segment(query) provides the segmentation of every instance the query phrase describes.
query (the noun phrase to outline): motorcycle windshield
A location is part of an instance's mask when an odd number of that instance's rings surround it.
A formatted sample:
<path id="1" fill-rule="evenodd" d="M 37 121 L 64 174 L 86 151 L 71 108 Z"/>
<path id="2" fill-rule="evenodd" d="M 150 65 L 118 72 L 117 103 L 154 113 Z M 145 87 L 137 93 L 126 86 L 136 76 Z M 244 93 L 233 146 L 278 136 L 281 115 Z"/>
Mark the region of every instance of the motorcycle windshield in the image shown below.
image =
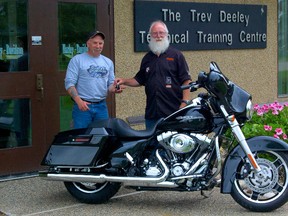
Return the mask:
<path id="1" fill-rule="evenodd" d="M 251 97 L 252 96 L 243 89 L 234 83 L 232 82 L 226 77 L 224 75 L 219 69 L 219 68 L 214 65 L 213 69 L 211 68 L 210 72 L 208 75 L 207 84 L 206 86 L 208 90 L 218 97 L 221 103 L 225 106 L 226 110 L 230 112 L 231 111 L 235 113 L 242 113 L 246 110 L 246 106 L 248 101 Z"/>
<path id="2" fill-rule="evenodd" d="M 244 113 L 242 112 L 246 111 L 246 106 L 249 99 L 251 99 L 251 95 L 241 88 L 235 84 L 233 82 L 233 86 L 232 84 L 231 87 L 228 91 L 228 93 L 225 98 L 227 99 L 227 102 L 233 112 L 240 113 Z"/>

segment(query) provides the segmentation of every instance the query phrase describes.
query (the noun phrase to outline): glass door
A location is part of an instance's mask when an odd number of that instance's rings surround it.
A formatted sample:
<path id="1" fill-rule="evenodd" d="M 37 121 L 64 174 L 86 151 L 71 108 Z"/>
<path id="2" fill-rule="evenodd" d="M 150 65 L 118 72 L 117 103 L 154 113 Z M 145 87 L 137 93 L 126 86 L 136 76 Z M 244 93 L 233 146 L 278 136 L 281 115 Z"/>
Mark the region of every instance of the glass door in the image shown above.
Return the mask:
<path id="1" fill-rule="evenodd" d="M 58 48 L 58 70 L 59 76 L 64 76 L 69 62 L 74 55 L 80 54 L 87 51 L 86 43 L 87 35 L 91 32 L 95 30 L 99 30 L 104 31 L 108 33 L 109 29 L 104 26 L 101 20 L 103 16 L 98 16 L 99 11 L 103 11 L 104 8 L 108 9 L 108 5 L 98 4 L 92 3 L 87 1 L 83 2 L 76 1 L 72 2 L 63 1 L 58 3 L 58 39 L 59 43 Z M 65 90 L 60 97 L 60 131 L 72 129 L 72 117 L 71 113 L 73 101 L 71 100 L 70 96 L 67 95 Z M 110 45 L 105 43 L 105 48 Z M 79 16 L 75 16 L 75 14 L 79 14 Z M 108 54 L 110 58 L 112 56 Z M 60 80 L 62 81 L 62 77 Z"/>
<path id="2" fill-rule="evenodd" d="M 112 23 L 113 19 L 110 13 L 111 4 L 109 0 L 0 0 L 0 176 L 19 174 L 34 171 L 41 169 L 40 163 L 55 134 L 60 131 L 70 129 L 71 113 L 71 101 L 64 88 L 64 80 L 66 68 L 69 61 L 74 55 L 86 51 L 85 39 L 88 32 L 99 29 L 107 35 L 113 35 Z M 113 60 L 114 53 L 113 48 L 109 43 L 113 37 L 109 37 L 105 46 L 104 54 Z M 111 95 L 108 100 L 110 115 L 115 115 L 113 107 L 114 99 Z"/>
<path id="3" fill-rule="evenodd" d="M 39 126 L 44 124 L 44 118 L 37 110 L 41 109 L 42 105 L 42 98 L 35 89 L 35 73 L 33 69 L 34 64 L 31 60 L 33 53 L 29 40 L 29 5 L 27 0 L 0 0 L 0 175 L 7 175 L 24 171 L 30 171 L 36 168 L 39 161 L 39 157 L 36 152 L 41 152 L 41 147 L 37 144 L 46 142 L 40 135 L 44 134 L 44 128 Z"/>
<path id="4" fill-rule="evenodd" d="M 1 93 L 2 97 L 0 97 L 0 148 L 12 148 L 31 145 L 31 131 L 30 124 L 31 126 L 30 109 L 30 99 L 28 95 L 20 97 L 20 94 L 16 99 L 15 94 L 13 97 L 9 96 L 10 91 L 9 88 L 13 88 L 14 84 L 12 78 L 26 74 L 29 70 L 29 55 L 27 37 L 28 30 L 27 2 L 22 0 L 14 1 L 6 1 L 0 0 L 0 48 L 0 71 Z M 3 83 L 8 77 L 7 83 Z M 16 72 L 21 72 L 18 74 L 14 73 Z"/>

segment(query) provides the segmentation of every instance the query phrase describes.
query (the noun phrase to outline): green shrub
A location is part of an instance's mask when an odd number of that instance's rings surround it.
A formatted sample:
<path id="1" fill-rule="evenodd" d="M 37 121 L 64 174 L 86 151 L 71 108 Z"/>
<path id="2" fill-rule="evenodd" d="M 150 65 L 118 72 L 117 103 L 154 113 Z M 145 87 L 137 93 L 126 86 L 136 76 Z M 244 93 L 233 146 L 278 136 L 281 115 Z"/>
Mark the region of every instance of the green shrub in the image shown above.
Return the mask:
<path id="1" fill-rule="evenodd" d="M 287 135 L 288 131 L 288 103 L 284 103 L 282 104 L 276 101 L 276 102 L 268 104 L 260 105 L 256 104 L 254 107 L 254 113 L 252 119 L 243 126 L 242 130 L 246 138 L 263 135 L 272 136 L 279 139 L 283 140 L 288 143 Z"/>

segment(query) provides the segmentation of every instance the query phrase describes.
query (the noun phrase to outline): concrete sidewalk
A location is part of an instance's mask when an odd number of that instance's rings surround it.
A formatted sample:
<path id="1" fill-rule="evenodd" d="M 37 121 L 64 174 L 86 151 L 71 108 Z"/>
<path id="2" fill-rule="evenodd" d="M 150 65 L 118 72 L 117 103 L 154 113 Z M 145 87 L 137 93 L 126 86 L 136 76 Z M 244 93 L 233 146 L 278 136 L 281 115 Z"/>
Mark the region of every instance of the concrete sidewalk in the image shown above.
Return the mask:
<path id="1" fill-rule="evenodd" d="M 81 203 L 71 196 L 66 189 L 63 182 L 53 181 L 47 181 L 37 176 L 28 177 L 19 179 L 14 179 L 0 182 L 0 216 L 17 216 L 52 215 L 93 215 L 118 215 L 119 205 L 113 206 L 113 201 L 125 197 L 131 197 L 146 192 L 138 192 L 133 190 L 122 188 L 107 204 L 99 205 L 92 205 Z M 135 215 L 130 213 L 129 206 L 126 213 L 120 215 Z"/>
<path id="2" fill-rule="evenodd" d="M 26 178 L 21 179 L 4 181 L 5 182 L 0 182 L 0 216 L 14 216 L 19 215 L 23 216 L 42 215 L 107 215 L 107 210 L 103 209 L 102 213 L 98 208 L 96 214 L 94 209 L 90 212 L 89 208 L 86 211 L 86 207 L 93 207 L 97 207 L 97 205 L 91 205 L 80 203 L 69 194 L 64 185 L 63 182 L 53 181 L 48 181 L 44 180 L 37 176 Z M 113 198 L 117 200 L 117 197 L 121 197 L 121 193 L 127 193 L 127 189 L 122 190 L 122 192 L 118 192 L 117 196 Z"/>
<path id="3" fill-rule="evenodd" d="M 275 211 L 268 213 L 256 213 L 250 212 L 240 206 L 227 194 L 220 194 L 219 188 L 213 189 L 210 193 L 210 198 L 205 198 L 198 192 L 192 192 L 154 191 L 138 192 L 130 189 L 122 188 L 109 202 L 99 205 L 84 204 L 79 202 L 70 195 L 65 188 L 63 182 L 51 181 L 46 181 L 38 177 L 31 177 L 22 179 L 0 182 L 0 212 L 0 216 L 52 216 L 67 215 L 71 216 L 75 215 L 80 216 L 84 215 L 91 216 L 99 215 L 104 216 L 108 215 L 111 216 L 149 216 L 158 216 L 189 215 L 196 216 L 215 215 L 244 216 L 252 216 L 259 215 L 270 216 L 274 215 L 281 216 L 287 216 L 288 208 L 288 203 Z"/>

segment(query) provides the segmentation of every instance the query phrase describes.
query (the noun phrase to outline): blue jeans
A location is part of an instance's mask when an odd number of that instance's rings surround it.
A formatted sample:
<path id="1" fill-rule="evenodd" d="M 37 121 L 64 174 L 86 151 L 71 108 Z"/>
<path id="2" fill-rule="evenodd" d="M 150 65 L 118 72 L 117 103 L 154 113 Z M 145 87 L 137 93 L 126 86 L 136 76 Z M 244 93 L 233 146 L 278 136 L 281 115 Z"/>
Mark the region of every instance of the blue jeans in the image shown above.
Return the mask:
<path id="1" fill-rule="evenodd" d="M 74 124 L 74 129 L 83 128 L 87 128 L 90 123 L 96 120 L 104 119 L 108 119 L 109 117 L 107 105 L 105 100 L 103 100 L 103 101 L 97 104 L 90 104 L 88 105 L 89 109 L 90 110 L 84 111 L 79 110 L 78 105 L 75 103 L 74 103 L 72 112 L 72 116 Z"/>

